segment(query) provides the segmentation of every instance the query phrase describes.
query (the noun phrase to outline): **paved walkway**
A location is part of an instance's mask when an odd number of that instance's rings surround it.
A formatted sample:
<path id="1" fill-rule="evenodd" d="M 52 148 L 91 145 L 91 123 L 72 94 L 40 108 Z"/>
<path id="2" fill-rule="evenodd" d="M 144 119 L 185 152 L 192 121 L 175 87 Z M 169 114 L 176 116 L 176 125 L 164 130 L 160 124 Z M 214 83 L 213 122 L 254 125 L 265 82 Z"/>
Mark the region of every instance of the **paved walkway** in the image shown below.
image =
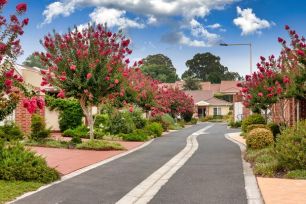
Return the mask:
<path id="1" fill-rule="evenodd" d="M 55 148 L 35 147 L 29 147 L 34 151 L 40 155 L 45 158 L 49 166 L 55 168 L 63 175 L 65 175 L 77 170 L 98 162 L 102 161 L 109 158 L 119 154 L 126 151 L 92 151 L 88 150 L 66 149 Z M 142 142 L 127 142 L 119 141 L 118 143 L 122 144 L 127 150 L 134 149 L 144 143 Z"/>
<path id="2" fill-rule="evenodd" d="M 171 133 L 164 137 L 159 138 L 155 140 L 149 145 L 144 148 L 123 157 L 52 186 L 16 202 L 33 204 L 38 203 L 62 203 L 71 204 L 86 203 L 90 204 L 101 203 L 112 204 L 118 201 L 170 160 L 183 151 L 186 147 L 186 138 L 196 132 L 211 124 L 205 123 Z M 177 171 L 161 189 L 157 193 L 150 203 L 180 203 L 184 204 L 195 203 L 204 204 L 209 203 L 232 204 L 247 203 L 245 194 L 240 151 L 239 147 L 235 144 L 225 139 L 224 134 L 227 132 L 226 125 L 216 124 L 205 131 L 208 134 L 200 133 L 198 136 L 198 148 L 188 160 Z"/>

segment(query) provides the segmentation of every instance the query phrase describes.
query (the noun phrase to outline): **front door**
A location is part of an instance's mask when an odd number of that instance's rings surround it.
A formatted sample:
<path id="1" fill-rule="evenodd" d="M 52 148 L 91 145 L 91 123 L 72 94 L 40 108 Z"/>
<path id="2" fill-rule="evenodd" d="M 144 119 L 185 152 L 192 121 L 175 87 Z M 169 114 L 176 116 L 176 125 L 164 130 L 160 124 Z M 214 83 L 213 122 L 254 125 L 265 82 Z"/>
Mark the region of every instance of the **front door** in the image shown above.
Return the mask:
<path id="1" fill-rule="evenodd" d="M 199 118 L 204 117 L 206 117 L 206 108 L 204 107 L 198 107 L 198 116 Z"/>

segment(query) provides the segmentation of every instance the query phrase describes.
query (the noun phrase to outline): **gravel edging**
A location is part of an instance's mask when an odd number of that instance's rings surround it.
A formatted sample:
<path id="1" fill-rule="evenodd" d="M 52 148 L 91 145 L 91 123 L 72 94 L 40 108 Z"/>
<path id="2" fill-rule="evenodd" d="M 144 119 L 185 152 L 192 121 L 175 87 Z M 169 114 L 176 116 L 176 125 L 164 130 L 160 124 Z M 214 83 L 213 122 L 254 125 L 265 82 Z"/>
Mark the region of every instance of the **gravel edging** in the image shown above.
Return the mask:
<path id="1" fill-rule="evenodd" d="M 231 133 L 225 134 L 225 138 L 235 143 L 239 146 L 241 151 L 241 155 L 243 167 L 243 171 L 245 184 L 245 188 L 248 202 L 248 204 L 262 204 L 264 203 L 256 178 L 250 165 L 250 163 L 246 162 L 243 157 L 243 152 L 247 151 L 246 150 L 246 148 L 245 144 L 242 143 L 235 140 L 231 138 L 232 135 L 236 135 L 241 133 L 239 132 L 237 133 Z"/>

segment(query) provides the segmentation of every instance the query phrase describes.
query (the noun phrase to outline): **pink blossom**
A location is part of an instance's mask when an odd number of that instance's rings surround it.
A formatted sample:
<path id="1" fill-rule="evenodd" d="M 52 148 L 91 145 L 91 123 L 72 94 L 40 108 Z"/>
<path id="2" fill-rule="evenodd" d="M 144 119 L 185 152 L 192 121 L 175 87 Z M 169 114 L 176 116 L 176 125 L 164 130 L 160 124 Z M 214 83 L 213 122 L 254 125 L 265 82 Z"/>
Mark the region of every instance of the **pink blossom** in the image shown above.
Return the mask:
<path id="1" fill-rule="evenodd" d="M 57 95 L 58 98 L 65 98 L 65 93 L 62 89 Z"/>
<path id="2" fill-rule="evenodd" d="M 119 83 L 119 80 L 117 79 L 115 79 L 114 83 L 117 84 Z"/>
<path id="3" fill-rule="evenodd" d="M 87 80 L 91 79 L 92 78 L 92 74 L 90 73 L 89 72 L 86 76 Z"/>
<path id="4" fill-rule="evenodd" d="M 302 50 L 298 50 L 296 51 L 298 55 L 303 56 L 305 55 L 304 51 Z"/>
<path id="5" fill-rule="evenodd" d="M 259 97 L 263 97 L 263 93 L 261 92 L 259 92 L 258 95 Z"/>
<path id="6" fill-rule="evenodd" d="M 27 8 L 27 4 L 25 3 L 20 3 L 16 6 L 16 10 L 19 14 L 20 13 L 26 12 Z"/>
<path id="7" fill-rule="evenodd" d="M 70 68 L 70 70 L 75 71 L 76 69 L 76 65 L 71 65 Z"/>

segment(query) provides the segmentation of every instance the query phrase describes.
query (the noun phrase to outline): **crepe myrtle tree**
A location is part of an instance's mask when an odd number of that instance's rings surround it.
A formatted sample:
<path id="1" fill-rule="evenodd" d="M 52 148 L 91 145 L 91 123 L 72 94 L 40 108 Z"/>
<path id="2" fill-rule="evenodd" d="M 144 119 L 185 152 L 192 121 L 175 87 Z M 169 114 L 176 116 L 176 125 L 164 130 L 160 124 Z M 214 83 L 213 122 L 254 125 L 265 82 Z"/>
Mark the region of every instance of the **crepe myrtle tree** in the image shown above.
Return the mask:
<path id="1" fill-rule="evenodd" d="M 90 139 L 94 139 L 94 134 L 93 126 L 95 119 L 92 111 L 93 107 L 97 107 L 99 112 L 102 105 L 105 101 L 111 100 L 119 96 L 123 88 L 124 75 L 126 75 L 130 61 L 126 56 L 133 52 L 128 48 L 130 40 L 125 37 L 121 31 L 117 33 L 113 33 L 108 30 L 105 25 L 88 25 L 87 28 L 80 30 L 76 28 L 65 34 L 60 34 L 55 32 L 44 37 L 44 40 L 41 42 L 47 52 L 38 53 L 44 65 L 48 67 L 48 70 L 42 70 L 43 76 L 41 86 L 51 86 L 58 90 L 57 98 L 67 98 L 72 97 L 78 99 L 90 128 Z"/>
<path id="2" fill-rule="evenodd" d="M 36 96 L 32 96 L 35 94 L 35 90 L 33 88 L 32 90 L 24 84 L 22 76 L 16 72 L 14 67 L 15 65 L 14 63 L 16 59 L 22 52 L 19 37 L 24 33 L 23 29 L 29 22 L 29 18 L 21 18 L 27 9 L 27 4 L 21 3 L 16 6 L 16 13 L 9 16 L 11 17 L 7 17 L 0 15 L 0 82 L 0 121 L 4 119 L 7 115 L 11 114 L 16 107 L 22 94 L 28 97 L 23 100 L 25 106 L 29 111 L 31 113 L 35 112 L 37 108 L 42 108 L 44 104 L 42 99 Z M 0 12 L 2 15 L 3 10 L 7 3 L 7 0 L 0 0 Z"/>

